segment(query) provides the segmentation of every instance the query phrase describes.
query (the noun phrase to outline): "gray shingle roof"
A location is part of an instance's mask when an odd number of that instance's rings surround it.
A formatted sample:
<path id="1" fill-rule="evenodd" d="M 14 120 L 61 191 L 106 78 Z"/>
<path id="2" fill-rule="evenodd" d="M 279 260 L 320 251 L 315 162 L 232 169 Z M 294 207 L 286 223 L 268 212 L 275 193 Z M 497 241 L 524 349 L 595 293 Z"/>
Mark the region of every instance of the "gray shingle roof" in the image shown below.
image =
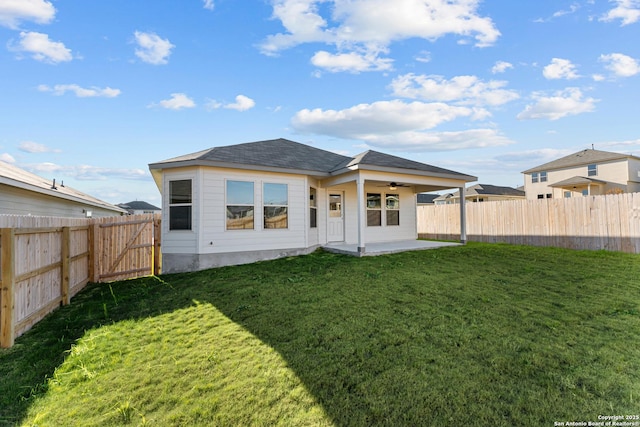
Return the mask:
<path id="1" fill-rule="evenodd" d="M 417 194 L 417 203 L 420 204 L 431 204 L 435 202 L 433 201 L 441 195 L 438 194 L 422 193 L 418 193 L 420 194 Z"/>
<path id="2" fill-rule="evenodd" d="M 165 167 L 176 167 L 182 164 L 217 165 L 223 165 L 253 166 L 263 168 L 274 168 L 286 170 L 298 170 L 321 173 L 325 175 L 339 172 L 345 168 L 373 166 L 397 169 L 404 169 L 459 177 L 463 179 L 476 180 L 468 175 L 422 163 L 370 150 L 353 157 L 349 157 L 281 138 L 276 139 L 238 144 L 234 145 L 217 147 L 150 164 L 150 169 L 161 169 Z"/>
<path id="3" fill-rule="evenodd" d="M 477 194 L 478 195 L 492 195 L 515 196 L 519 196 L 524 197 L 526 192 L 511 187 L 490 185 L 484 184 L 477 184 L 472 186 L 471 186 L 466 189 L 466 194 L 469 195 Z"/>
<path id="4" fill-rule="evenodd" d="M 575 176 L 570 178 L 554 183 L 549 186 L 554 187 L 559 187 L 583 185 L 594 184 L 606 184 L 606 181 L 585 177 L 579 176 Z"/>
<path id="5" fill-rule="evenodd" d="M 66 185 L 61 181 L 49 180 L 34 174 L 4 161 L 0 161 L 0 184 L 4 184 L 9 186 L 22 188 L 31 191 L 73 201 L 114 211 L 120 213 L 127 213 L 124 209 L 96 198 Z"/>
<path id="6" fill-rule="evenodd" d="M 133 201 L 126 203 L 118 204 L 118 206 L 124 209 L 139 210 L 156 210 L 160 211 L 161 209 L 160 208 L 150 204 L 150 203 L 143 201 Z"/>
<path id="7" fill-rule="evenodd" d="M 561 169 L 603 162 L 635 157 L 631 155 L 592 149 L 586 149 L 538 166 L 524 171 L 524 174 L 542 171 Z"/>

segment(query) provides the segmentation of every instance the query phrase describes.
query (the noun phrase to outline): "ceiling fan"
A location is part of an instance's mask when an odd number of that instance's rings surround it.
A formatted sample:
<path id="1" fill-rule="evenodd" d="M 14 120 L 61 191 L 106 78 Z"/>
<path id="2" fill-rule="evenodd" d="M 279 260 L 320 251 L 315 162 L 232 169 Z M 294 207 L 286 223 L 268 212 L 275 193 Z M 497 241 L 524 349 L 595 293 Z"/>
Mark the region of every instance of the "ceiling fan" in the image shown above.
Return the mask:
<path id="1" fill-rule="evenodd" d="M 388 187 L 391 191 L 395 190 L 399 187 L 408 187 L 410 186 L 401 183 L 391 182 L 387 185 L 380 185 L 377 187 Z"/>

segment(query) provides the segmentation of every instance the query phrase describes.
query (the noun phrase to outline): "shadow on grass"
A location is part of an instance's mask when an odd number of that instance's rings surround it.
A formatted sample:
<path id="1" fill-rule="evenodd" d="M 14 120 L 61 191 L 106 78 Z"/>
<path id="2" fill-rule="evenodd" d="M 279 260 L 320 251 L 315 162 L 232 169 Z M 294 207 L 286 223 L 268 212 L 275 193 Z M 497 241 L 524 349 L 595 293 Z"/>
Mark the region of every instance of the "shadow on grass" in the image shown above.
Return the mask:
<path id="1" fill-rule="evenodd" d="M 32 401 L 46 393 L 46 380 L 63 361 L 72 344 L 87 330 L 127 319 L 142 319 L 207 302 L 275 350 L 282 356 L 336 425 L 422 425 L 426 424 L 465 425 L 535 425 L 578 417 L 591 419 L 601 413 L 616 413 L 632 409 L 634 403 L 625 401 L 639 380 L 633 375 L 624 382 L 611 380 L 606 370 L 638 370 L 637 360 L 626 367 L 604 353 L 590 361 L 577 355 L 608 344 L 605 334 L 593 335 L 585 309 L 606 318 L 606 334 L 614 333 L 618 340 L 638 334 L 638 302 L 623 294 L 618 301 L 605 294 L 608 310 L 619 307 L 632 323 L 590 305 L 603 297 L 599 279 L 611 280 L 608 267 L 586 276 L 583 272 L 596 263 L 601 254 L 572 259 L 576 272 L 555 277 L 560 252 L 535 249 L 535 261 L 529 249 L 474 246 L 463 248 L 451 248 L 367 258 L 356 258 L 320 252 L 311 255 L 256 264 L 89 286 L 68 305 L 50 315 L 17 341 L 13 349 L 0 351 L 0 377 L 9 379 L 0 383 L 0 423 L 15 424 L 24 418 Z M 474 263 L 476 272 L 460 274 L 461 265 Z M 628 276 L 636 277 L 640 269 L 635 258 Z M 575 301 L 577 291 L 589 294 L 584 301 Z M 618 264 L 628 266 L 632 258 L 623 255 Z M 549 287 L 531 288 L 543 278 Z M 573 327 L 578 324 L 588 327 L 584 334 Z M 514 257 L 508 266 L 503 261 L 509 255 Z M 569 339 L 573 348 L 563 351 Z M 637 285 L 631 295 L 637 295 Z"/>

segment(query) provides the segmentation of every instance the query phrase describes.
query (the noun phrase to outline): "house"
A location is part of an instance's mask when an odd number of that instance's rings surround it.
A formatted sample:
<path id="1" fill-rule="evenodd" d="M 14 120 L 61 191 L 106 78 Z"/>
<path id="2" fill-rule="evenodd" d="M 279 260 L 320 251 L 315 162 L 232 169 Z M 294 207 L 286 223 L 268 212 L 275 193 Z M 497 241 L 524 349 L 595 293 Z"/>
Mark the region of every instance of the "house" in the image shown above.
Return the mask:
<path id="1" fill-rule="evenodd" d="M 160 213 L 161 209 L 144 201 L 130 201 L 132 202 L 118 204 L 117 206 L 123 209 L 127 210 L 130 215 L 145 214 L 151 214 Z"/>
<path id="2" fill-rule="evenodd" d="M 416 208 L 416 193 L 452 188 L 462 188 L 476 177 L 374 151 L 367 151 L 354 157 L 348 157 L 285 139 L 276 139 L 213 148 L 150 164 L 149 168 L 162 195 L 162 248 L 164 272 L 188 271 L 307 253 L 329 243 L 357 244 L 357 254 L 365 254 L 367 244 L 417 239 Z M 460 240 L 466 240 L 463 220 Z"/>
<path id="3" fill-rule="evenodd" d="M 128 214 L 126 210 L 64 185 L 64 181 L 49 180 L 33 174 L 6 162 L 0 160 L 0 214 L 44 216 L 69 217 L 73 218 L 84 217 L 102 217 Z"/>
<path id="4" fill-rule="evenodd" d="M 525 193 L 523 190 L 510 187 L 485 184 L 476 184 L 466 188 L 465 199 L 469 202 L 483 202 L 503 200 L 508 200 L 525 199 Z M 441 195 L 434 200 L 434 204 L 452 204 L 460 202 L 460 191 L 453 193 L 448 193 Z"/>
<path id="5" fill-rule="evenodd" d="M 526 196 L 528 200 L 536 199 L 570 197 L 589 195 L 601 195 L 610 193 L 635 192 L 640 191 L 640 158 L 632 155 L 590 149 L 586 149 L 561 158 L 524 171 Z"/>

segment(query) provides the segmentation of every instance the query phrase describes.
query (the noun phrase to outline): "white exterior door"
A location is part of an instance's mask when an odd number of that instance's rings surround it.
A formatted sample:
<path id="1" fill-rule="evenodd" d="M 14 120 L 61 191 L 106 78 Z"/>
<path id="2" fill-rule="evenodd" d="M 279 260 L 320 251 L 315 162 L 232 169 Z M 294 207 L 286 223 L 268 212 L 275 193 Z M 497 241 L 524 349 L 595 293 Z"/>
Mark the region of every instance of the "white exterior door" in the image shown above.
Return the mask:
<path id="1" fill-rule="evenodd" d="M 327 229 L 327 238 L 328 242 L 340 242 L 344 241 L 344 221 L 343 202 L 344 196 L 342 192 L 329 193 L 328 215 L 327 216 L 328 220 Z"/>

